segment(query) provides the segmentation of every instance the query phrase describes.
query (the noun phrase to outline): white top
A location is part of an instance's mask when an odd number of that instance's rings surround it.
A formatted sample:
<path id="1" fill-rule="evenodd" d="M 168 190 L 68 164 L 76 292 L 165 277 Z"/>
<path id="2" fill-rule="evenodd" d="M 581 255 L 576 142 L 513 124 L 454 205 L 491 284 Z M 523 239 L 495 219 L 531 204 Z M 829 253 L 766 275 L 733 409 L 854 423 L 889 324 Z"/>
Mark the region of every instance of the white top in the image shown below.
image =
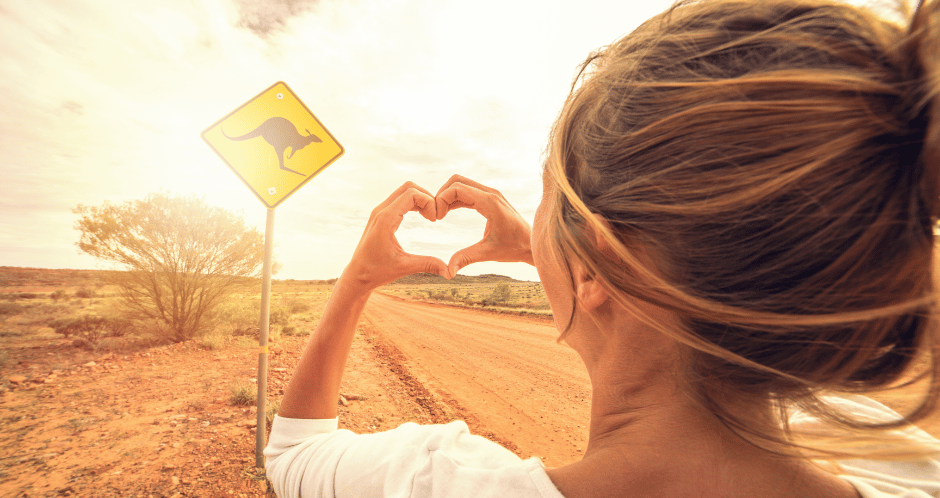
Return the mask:
<path id="1" fill-rule="evenodd" d="M 565 498 L 554 486 L 538 458 L 523 460 L 505 448 L 480 436 L 472 435 L 464 422 L 455 421 L 445 425 L 420 425 L 408 423 L 387 432 L 359 435 L 346 430 L 337 430 L 337 419 L 304 420 L 275 416 L 269 442 L 265 450 L 267 474 L 280 498 L 305 497 L 367 498 L 372 497 L 473 498 Z M 937 460 L 909 461 L 854 461 L 841 462 L 846 474 L 839 476 L 855 486 L 863 498 L 940 498 L 940 464 Z M 832 399 L 840 408 L 881 420 L 898 415 L 877 402 L 861 397 Z M 930 437 L 921 431 L 911 428 L 912 437 Z"/>

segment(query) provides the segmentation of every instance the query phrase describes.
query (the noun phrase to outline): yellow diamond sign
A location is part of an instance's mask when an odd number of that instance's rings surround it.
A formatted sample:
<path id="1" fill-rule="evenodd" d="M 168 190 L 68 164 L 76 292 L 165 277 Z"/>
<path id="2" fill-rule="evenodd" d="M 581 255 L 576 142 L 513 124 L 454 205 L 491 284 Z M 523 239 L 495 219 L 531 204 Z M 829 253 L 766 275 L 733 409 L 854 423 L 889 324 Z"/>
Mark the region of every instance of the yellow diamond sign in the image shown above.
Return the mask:
<path id="1" fill-rule="evenodd" d="M 202 132 L 201 136 L 268 208 L 275 207 L 342 155 L 345 150 L 306 106 L 284 82 L 279 81 Z"/>

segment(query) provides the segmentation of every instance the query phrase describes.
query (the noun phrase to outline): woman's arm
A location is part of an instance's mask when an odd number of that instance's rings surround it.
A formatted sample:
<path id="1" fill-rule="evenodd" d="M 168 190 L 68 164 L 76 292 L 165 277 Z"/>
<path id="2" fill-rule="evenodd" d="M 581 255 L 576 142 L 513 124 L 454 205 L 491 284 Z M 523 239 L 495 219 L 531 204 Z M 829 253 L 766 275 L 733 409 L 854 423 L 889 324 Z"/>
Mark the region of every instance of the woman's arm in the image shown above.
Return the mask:
<path id="1" fill-rule="evenodd" d="M 350 262 L 335 285 L 325 311 L 307 345 L 282 399 L 279 411 L 281 417 L 304 419 L 322 419 L 335 418 L 342 374 L 359 318 L 373 290 L 400 277 L 419 272 L 435 273 L 450 278 L 446 265 L 438 258 L 408 254 L 401 248 L 394 235 L 405 214 L 415 210 L 431 221 L 437 220 L 434 198 L 429 192 L 409 181 L 372 211 L 368 224 Z"/>
<path id="2" fill-rule="evenodd" d="M 337 402 L 342 374 L 358 321 L 371 292 L 362 290 L 349 285 L 341 278 L 336 283 L 326 308 L 315 331 L 309 340 L 287 387 L 278 412 L 281 417 L 304 419 L 328 419 L 337 417 Z"/>
<path id="3" fill-rule="evenodd" d="M 324 312 L 302 355 L 281 402 L 279 415 L 286 418 L 309 419 L 328 419 L 337 417 L 337 402 L 342 375 L 358 321 L 372 291 L 403 276 L 421 272 L 434 273 L 449 278 L 467 264 L 483 261 L 532 262 L 529 237 L 529 226 L 499 192 L 465 178 L 455 175 L 441 188 L 436 197 L 414 183 L 408 182 L 372 211 L 368 224 L 349 264 L 335 285 Z M 431 221 L 442 219 L 449 210 L 463 207 L 474 209 L 487 219 L 484 237 L 480 242 L 455 253 L 450 262 L 450 268 L 438 258 L 408 254 L 400 246 L 394 235 L 407 212 L 416 211 Z"/>

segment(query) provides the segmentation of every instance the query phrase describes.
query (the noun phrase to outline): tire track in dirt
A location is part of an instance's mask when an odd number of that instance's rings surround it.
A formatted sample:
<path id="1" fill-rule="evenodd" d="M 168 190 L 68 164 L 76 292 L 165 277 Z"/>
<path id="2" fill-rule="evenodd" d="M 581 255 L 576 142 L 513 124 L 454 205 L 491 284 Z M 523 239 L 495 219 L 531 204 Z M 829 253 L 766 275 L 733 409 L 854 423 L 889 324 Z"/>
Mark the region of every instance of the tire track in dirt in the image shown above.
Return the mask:
<path id="1" fill-rule="evenodd" d="M 474 432 L 488 433 L 523 457 L 540 456 L 547 466 L 558 466 L 580 459 L 586 446 L 590 406 L 590 382 L 578 355 L 566 346 L 556 343 L 557 331 L 551 321 L 409 301 L 375 292 L 366 308 L 364 316 L 371 330 L 394 348 L 386 354 L 393 356 L 402 355 L 394 361 L 402 366 L 428 390 L 451 404 L 452 410 L 479 427 Z"/>

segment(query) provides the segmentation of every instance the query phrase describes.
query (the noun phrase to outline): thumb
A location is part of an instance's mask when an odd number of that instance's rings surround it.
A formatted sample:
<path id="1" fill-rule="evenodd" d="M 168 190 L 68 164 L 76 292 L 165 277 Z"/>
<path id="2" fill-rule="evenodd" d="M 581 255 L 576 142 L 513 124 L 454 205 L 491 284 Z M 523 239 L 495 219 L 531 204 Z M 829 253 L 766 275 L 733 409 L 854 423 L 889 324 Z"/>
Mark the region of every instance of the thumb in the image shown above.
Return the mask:
<path id="1" fill-rule="evenodd" d="M 405 266 L 410 274 L 419 273 L 423 272 L 437 274 L 449 280 L 452 278 L 447 265 L 441 259 L 430 256 L 421 256 L 408 254 Z"/>
<path id="2" fill-rule="evenodd" d="M 450 275 L 455 276 L 460 269 L 473 263 L 482 261 L 483 250 L 482 241 L 460 250 L 453 254 L 449 261 L 448 268 Z"/>

